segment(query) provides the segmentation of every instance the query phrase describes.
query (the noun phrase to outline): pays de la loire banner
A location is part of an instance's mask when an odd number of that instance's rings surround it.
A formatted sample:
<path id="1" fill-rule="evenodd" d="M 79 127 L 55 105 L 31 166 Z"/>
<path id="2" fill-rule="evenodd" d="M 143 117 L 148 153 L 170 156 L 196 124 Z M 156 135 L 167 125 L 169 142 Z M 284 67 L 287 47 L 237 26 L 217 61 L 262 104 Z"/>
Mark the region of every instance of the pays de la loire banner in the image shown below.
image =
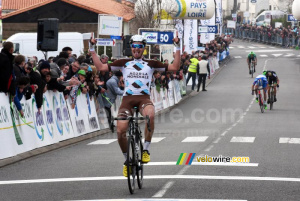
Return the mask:
<path id="1" fill-rule="evenodd" d="M 162 9 L 169 13 L 173 19 L 209 19 L 214 15 L 215 11 L 215 5 L 214 0 L 163 0 L 162 3 Z"/>

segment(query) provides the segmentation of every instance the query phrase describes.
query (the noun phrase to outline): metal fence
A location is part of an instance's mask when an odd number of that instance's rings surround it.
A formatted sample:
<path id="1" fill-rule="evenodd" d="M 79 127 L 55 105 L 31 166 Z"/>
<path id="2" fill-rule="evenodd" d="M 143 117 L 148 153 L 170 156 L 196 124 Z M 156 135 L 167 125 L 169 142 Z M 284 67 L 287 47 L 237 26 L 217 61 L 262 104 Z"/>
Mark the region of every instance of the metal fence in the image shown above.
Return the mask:
<path id="1" fill-rule="evenodd" d="M 223 27 L 223 33 L 227 34 L 232 35 L 236 38 L 246 40 L 258 42 L 272 45 L 276 45 L 284 47 L 296 47 L 300 45 L 300 41 L 299 36 L 293 36 L 289 37 L 287 36 L 283 37 L 281 34 L 277 33 L 254 29 L 255 30 L 240 28 L 239 27 L 236 29 Z"/>

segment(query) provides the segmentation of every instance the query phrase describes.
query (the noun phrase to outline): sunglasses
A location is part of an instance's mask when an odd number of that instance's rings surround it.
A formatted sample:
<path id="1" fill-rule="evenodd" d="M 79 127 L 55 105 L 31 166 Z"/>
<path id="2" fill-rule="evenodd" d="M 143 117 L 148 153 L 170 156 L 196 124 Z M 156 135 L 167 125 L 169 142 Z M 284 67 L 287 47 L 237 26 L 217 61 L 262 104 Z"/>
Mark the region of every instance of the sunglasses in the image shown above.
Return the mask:
<path id="1" fill-rule="evenodd" d="M 139 48 L 140 49 L 146 47 L 142 44 L 131 44 L 131 48 Z"/>

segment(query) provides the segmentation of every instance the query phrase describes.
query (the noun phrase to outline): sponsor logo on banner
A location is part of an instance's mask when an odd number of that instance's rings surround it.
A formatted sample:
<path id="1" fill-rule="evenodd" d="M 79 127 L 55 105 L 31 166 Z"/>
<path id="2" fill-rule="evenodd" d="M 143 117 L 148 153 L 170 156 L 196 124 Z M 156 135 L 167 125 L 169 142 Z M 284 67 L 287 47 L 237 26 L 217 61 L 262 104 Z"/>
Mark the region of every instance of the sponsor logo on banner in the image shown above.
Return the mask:
<path id="1" fill-rule="evenodd" d="M 69 115 L 68 109 L 67 108 L 66 103 L 62 94 L 60 94 L 60 100 L 61 108 L 63 112 L 64 125 L 69 135 L 70 131 L 70 126 L 68 121 L 70 120 Z"/>
<path id="2" fill-rule="evenodd" d="M 55 122 L 60 135 L 63 135 L 63 126 L 62 121 L 63 121 L 61 108 L 59 107 L 59 103 L 55 95 L 53 95 L 53 108 L 55 112 Z"/>
<path id="3" fill-rule="evenodd" d="M 193 1 L 189 0 L 176 0 L 177 5 L 178 7 L 178 11 L 176 15 L 175 16 L 176 18 L 180 17 L 181 18 L 185 17 L 187 14 L 187 17 L 196 18 L 202 17 L 206 17 L 207 9 L 207 5 L 206 1 L 202 0 Z M 187 12 L 188 9 L 191 12 Z"/>
<path id="4" fill-rule="evenodd" d="M 49 134 L 53 139 L 53 128 L 52 124 L 54 123 L 53 118 L 52 107 L 51 109 L 48 101 L 46 95 L 44 95 L 44 104 L 45 102 L 43 109 L 44 114 L 46 114 L 46 126 Z M 45 113 L 45 108 L 47 108 L 46 112 Z"/>
<path id="5" fill-rule="evenodd" d="M 156 32 L 144 32 L 142 33 L 143 37 L 147 40 L 147 43 L 157 43 L 158 41 L 158 33 Z"/>
<path id="6" fill-rule="evenodd" d="M 34 123 L 35 130 L 38 138 L 42 141 L 44 140 L 44 130 L 42 126 L 44 126 L 45 125 L 43 116 L 42 112 L 38 112 L 37 110 L 35 97 L 33 97 L 32 100 L 33 115 Z"/>

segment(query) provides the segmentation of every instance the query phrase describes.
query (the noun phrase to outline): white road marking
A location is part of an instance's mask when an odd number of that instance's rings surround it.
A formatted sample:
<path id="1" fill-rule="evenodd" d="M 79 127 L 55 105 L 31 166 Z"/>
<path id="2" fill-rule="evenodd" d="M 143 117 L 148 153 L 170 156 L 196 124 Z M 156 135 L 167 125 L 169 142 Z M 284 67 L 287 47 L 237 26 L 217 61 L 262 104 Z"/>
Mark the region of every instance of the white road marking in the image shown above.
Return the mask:
<path id="1" fill-rule="evenodd" d="M 98 140 L 88 144 L 89 145 L 96 145 L 105 144 L 109 144 L 114 142 L 118 140 L 116 139 L 100 139 L 102 140 Z"/>
<path id="2" fill-rule="evenodd" d="M 262 47 L 264 46 L 260 47 L 258 47 L 263 49 L 267 47 Z"/>
<path id="3" fill-rule="evenodd" d="M 211 145 L 206 149 L 203 151 L 208 152 L 214 147 L 214 146 L 215 145 Z"/>
<path id="4" fill-rule="evenodd" d="M 230 46 L 229 49 L 234 49 L 235 47 Z"/>
<path id="5" fill-rule="evenodd" d="M 285 52 L 294 51 L 292 50 L 269 50 L 266 49 L 262 50 L 252 50 L 250 51 L 248 50 L 244 52 L 249 52 L 254 51 L 256 53 L 273 52 Z"/>
<path id="6" fill-rule="evenodd" d="M 218 143 L 221 139 L 221 137 L 220 137 L 216 139 L 213 143 Z"/>
<path id="7" fill-rule="evenodd" d="M 195 166 L 235 166 L 252 167 L 258 167 L 259 164 L 257 163 L 241 163 L 219 162 L 197 162 L 197 159 L 194 159 L 191 165 L 193 166 L 197 165 Z M 176 165 L 177 162 L 175 161 L 171 162 L 150 162 L 146 164 L 143 165 L 147 166 L 172 166 Z M 200 156 L 198 157 L 202 157 L 204 156 Z"/>
<path id="8" fill-rule="evenodd" d="M 221 136 L 225 136 L 226 135 L 228 131 L 226 131 L 222 133 Z"/>
<path id="9" fill-rule="evenodd" d="M 296 56 L 299 57 L 300 57 L 300 55 Z"/>
<path id="10" fill-rule="evenodd" d="M 200 136 L 198 137 L 189 137 L 185 138 L 182 142 L 205 142 L 207 140 L 208 136 Z"/>
<path id="11" fill-rule="evenodd" d="M 300 138 L 280 138 L 279 141 L 279 143 L 283 143 L 294 144 L 300 144 Z"/>
<path id="12" fill-rule="evenodd" d="M 268 55 L 260 55 L 260 57 L 268 57 Z"/>
<path id="13" fill-rule="evenodd" d="M 97 200 L 64 200 L 67 201 L 248 201 L 246 200 L 240 200 L 224 199 L 145 199 L 142 198 L 138 199 L 113 199 Z"/>
<path id="14" fill-rule="evenodd" d="M 270 181 L 295 182 L 299 182 L 300 184 L 300 178 L 296 178 L 274 177 L 264 177 L 242 176 L 221 176 L 199 175 L 150 175 L 148 176 L 144 176 L 144 179 L 164 179 L 162 180 L 169 179 L 183 179 L 204 180 L 232 180 L 253 181 Z M 123 176 L 113 176 L 109 177 L 91 177 L 69 178 L 60 178 L 46 179 L 24 180 L 16 180 L 4 181 L 0 181 L 0 185 L 24 184 L 45 183 L 69 182 L 88 181 L 110 181 L 127 180 L 127 178 Z"/>
<path id="15" fill-rule="evenodd" d="M 233 137 L 230 142 L 234 142 L 245 143 L 253 143 L 255 139 L 255 137 Z"/>
<path id="16" fill-rule="evenodd" d="M 152 197 L 156 198 L 160 198 L 164 196 L 168 189 L 172 187 L 175 182 L 173 181 L 169 181 L 171 182 L 166 183 L 160 191 L 159 191 L 153 196 Z"/>
<path id="17" fill-rule="evenodd" d="M 242 49 L 246 47 L 242 46 L 238 46 L 238 48 L 242 48 Z"/>
<path id="18" fill-rule="evenodd" d="M 234 58 L 238 59 L 239 58 L 243 58 L 240 56 L 235 56 Z"/>
<path id="19" fill-rule="evenodd" d="M 257 47 L 249 46 L 247 47 L 250 49 L 255 49 Z"/>
<path id="20" fill-rule="evenodd" d="M 290 57 L 295 55 L 293 54 L 286 54 L 288 55 L 284 55 L 284 57 Z"/>
<path id="21" fill-rule="evenodd" d="M 273 56 L 278 57 L 282 55 L 283 54 L 272 54 Z"/>

